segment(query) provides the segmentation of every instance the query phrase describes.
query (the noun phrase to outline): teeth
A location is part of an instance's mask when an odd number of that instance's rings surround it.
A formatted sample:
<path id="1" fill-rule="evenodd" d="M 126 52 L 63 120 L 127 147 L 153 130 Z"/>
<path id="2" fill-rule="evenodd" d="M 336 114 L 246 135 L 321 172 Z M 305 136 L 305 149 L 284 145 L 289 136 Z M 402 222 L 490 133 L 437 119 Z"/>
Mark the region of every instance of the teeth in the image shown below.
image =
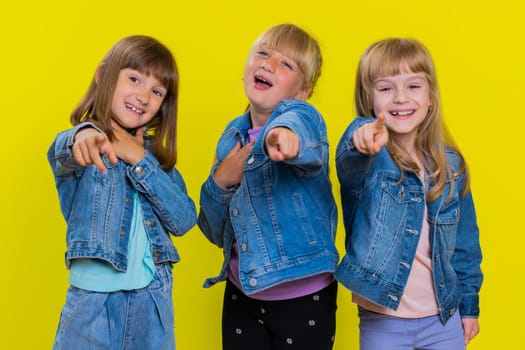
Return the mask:
<path id="1" fill-rule="evenodd" d="M 263 83 L 269 86 L 273 86 L 272 85 L 270 82 L 263 78 L 258 76 L 255 77 L 256 81 Z"/>
<path id="2" fill-rule="evenodd" d="M 414 112 L 412 111 L 408 111 L 404 112 L 394 112 L 390 113 L 393 115 L 402 116 L 404 116 L 410 115 Z"/>
<path id="3" fill-rule="evenodd" d="M 138 109 L 132 105 L 128 104 L 126 104 L 126 108 L 127 108 L 139 114 L 143 114 L 144 112 L 143 110 L 139 109 Z"/>

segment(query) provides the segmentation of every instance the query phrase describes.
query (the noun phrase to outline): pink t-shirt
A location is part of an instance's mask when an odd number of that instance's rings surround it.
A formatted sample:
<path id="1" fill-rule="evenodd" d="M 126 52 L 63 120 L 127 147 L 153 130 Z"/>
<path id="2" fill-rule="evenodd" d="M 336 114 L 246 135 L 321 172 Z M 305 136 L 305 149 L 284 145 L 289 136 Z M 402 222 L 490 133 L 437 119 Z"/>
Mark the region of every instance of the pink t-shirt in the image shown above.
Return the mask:
<path id="1" fill-rule="evenodd" d="M 373 303 L 357 294 L 353 293 L 352 300 L 359 305 L 371 311 L 398 317 L 407 318 L 417 318 L 430 316 L 438 314 L 438 305 L 434 287 L 432 271 L 432 256 L 429 237 L 429 228 L 427 216 L 427 210 L 425 207 L 425 211 L 421 233 L 411 271 L 397 310 L 393 310 L 379 306 Z"/>

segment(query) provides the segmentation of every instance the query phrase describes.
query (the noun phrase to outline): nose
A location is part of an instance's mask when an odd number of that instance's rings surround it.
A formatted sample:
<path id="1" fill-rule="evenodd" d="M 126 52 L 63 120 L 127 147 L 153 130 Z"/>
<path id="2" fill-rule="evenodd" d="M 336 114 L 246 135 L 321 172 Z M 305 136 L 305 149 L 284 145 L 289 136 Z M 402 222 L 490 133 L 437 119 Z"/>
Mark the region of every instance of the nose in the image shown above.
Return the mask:
<path id="1" fill-rule="evenodd" d="M 394 102 L 399 103 L 403 103 L 408 101 L 408 97 L 406 92 L 404 90 L 400 89 L 398 91 L 397 89 L 394 98 Z"/>
<path id="2" fill-rule="evenodd" d="M 136 100 L 141 104 L 146 104 L 148 101 L 148 94 L 144 92 L 138 92 L 140 93 L 136 93 L 135 96 Z"/>
<path id="3" fill-rule="evenodd" d="M 274 60 L 271 56 L 270 58 L 263 60 L 260 64 L 260 68 L 268 72 L 272 72 L 274 71 L 275 63 L 275 58 Z"/>

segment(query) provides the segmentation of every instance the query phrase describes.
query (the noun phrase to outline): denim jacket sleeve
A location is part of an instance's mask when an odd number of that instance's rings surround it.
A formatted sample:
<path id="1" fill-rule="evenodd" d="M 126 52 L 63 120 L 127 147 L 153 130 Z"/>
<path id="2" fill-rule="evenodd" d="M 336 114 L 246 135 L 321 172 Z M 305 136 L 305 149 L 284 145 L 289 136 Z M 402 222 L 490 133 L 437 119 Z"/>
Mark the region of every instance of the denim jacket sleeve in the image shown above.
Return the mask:
<path id="1" fill-rule="evenodd" d="M 328 158 L 328 144 L 326 132 L 326 127 L 323 119 L 319 112 L 312 106 L 306 103 L 296 104 L 298 103 L 291 104 L 291 107 L 286 107 L 286 103 L 283 103 L 285 110 L 274 118 L 270 119 L 262 136 L 264 141 L 270 130 L 279 127 L 286 127 L 295 133 L 300 139 L 300 148 L 298 156 L 294 158 L 283 161 L 300 169 L 307 174 L 311 173 L 315 174 L 323 170 Z"/>
<path id="2" fill-rule="evenodd" d="M 155 157 L 151 152 L 147 151 L 145 157 L 134 165 L 127 168 L 127 176 L 130 180 L 134 188 L 146 198 L 166 229 L 172 234 L 176 236 L 182 235 L 191 229 L 196 224 L 196 210 L 194 202 L 188 195 L 184 181 L 180 173 L 174 168 L 164 171 Z"/>
<path id="3" fill-rule="evenodd" d="M 355 147 L 353 140 L 353 135 L 360 127 L 366 123 L 373 122 L 374 118 L 358 117 L 352 121 L 343 134 L 336 150 L 336 168 L 339 180 L 342 185 L 348 185 L 351 180 L 353 185 L 361 183 L 371 167 L 373 162 L 374 156 L 366 155 L 359 152 Z"/>
<path id="4" fill-rule="evenodd" d="M 460 201 L 460 218 L 458 224 L 456 244 L 452 262 L 460 283 L 462 296 L 459 308 L 461 317 L 472 317 L 477 318 L 479 315 L 479 292 L 483 279 L 483 275 L 480 266 L 482 259 L 482 255 L 479 238 L 479 230 L 477 224 L 473 200 L 470 190 Z"/>
<path id="5" fill-rule="evenodd" d="M 166 229 L 174 235 L 182 235 L 194 226 L 196 222 L 196 212 L 195 205 L 187 193 L 184 182 L 178 171 L 174 168 L 167 171 L 162 170 L 157 160 L 148 150 L 145 157 L 133 166 L 127 166 L 126 175 L 134 188 L 146 198 Z M 70 129 L 59 133 L 48 150 L 48 159 L 54 175 L 64 217 L 69 217 L 68 211 L 75 195 L 76 188 L 85 168 L 76 162 L 71 151 L 76 133 L 85 126 L 97 127 L 90 123 L 81 123 Z M 103 155 L 103 161 L 110 167 L 109 161 Z"/>
<path id="6" fill-rule="evenodd" d="M 201 188 L 200 199 L 200 210 L 197 223 L 202 232 L 209 241 L 221 248 L 224 248 L 224 230 L 226 222 L 228 219 L 229 204 L 232 197 L 235 192 L 236 188 L 228 189 L 224 189 L 218 185 L 216 183 L 213 177 L 213 174 L 218 164 L 217 162 L 213 167 L 211 172 L 207 179 Z"/>
<path id="7" fill-rule="evenodd" d="M 74 143 L 76 133 L 81 129 L 87 126 L 95 127 L 93 124 L 85 122 L 77 125 L 67 130 L 59 132 L 56 136 L 48 150 L 47 155 L 48 161 L 54 176 L 55 184 L 58 194 L 62 213 L 65 218 L 69 217 L 70 212 L 79 180 L 84 171 L 84 167 L 78 164 L 75 160 L 71 149 Z"/>
<path id="8" fill-rule="evenodd" d="M 47 156 L 51 166 L 53 173 L 56 177 L 61 177 L 68 176 L 77 171 L 83 167 L 76 162 L 73 157 L 72 151 L 71 149 L 75 141 L 75 137 L 79 130 L 85 127 L 93 127 L 103 133 L 100 129 L 90 122 L 83 122 L 67 130 L 60 132 L 55 138 L 48 151 Z"/>

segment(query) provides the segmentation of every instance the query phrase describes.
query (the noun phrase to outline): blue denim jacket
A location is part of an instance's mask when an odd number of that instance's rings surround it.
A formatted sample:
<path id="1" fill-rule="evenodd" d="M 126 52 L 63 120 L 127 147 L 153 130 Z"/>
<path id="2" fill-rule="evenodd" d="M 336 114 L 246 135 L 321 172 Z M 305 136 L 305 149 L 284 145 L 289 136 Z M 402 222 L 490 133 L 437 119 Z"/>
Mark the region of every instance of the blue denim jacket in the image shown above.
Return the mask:
<path id="1" fill-rule="evenodd" d="M 239 270 L 242 287 L 247 294 L 252 294 L 284 282 L 316 275 L 323 272 L 334 272 L 339 258 L 334 243 L 337 221 L 337 210 L 331 189 L 328 164 L 329 154 L 325 123 L 317 110 L 306 102 L 294 100 L 284 100 L 276 108 L 263 128 L 244 166 L 244 175 L 239 185 L 231 189 L 223 189 L 216 184 L 212 175 L 218 165 L 238 142 L 246 145 L 248 131 L 251 127 L 250 114 L 246 113 L 229 123 L 218 142 L 217 151 L 217 160 L 201 190 L 198 226 L 211 242 L 224 249 L 224 262 L 219 276 L 205 281 L 205 288 L 225 279 L 234 237 L 239 247 Z M 263 141 L 268 131 L 276 127 L 287 127 L 300 137 L 300 151 L 297 157 L 281 162 L 272 162 L 265 153 Z"/>
<path id="2" fill-rule="evenodd" d="M 360 117 L 350 124 L 339 143 L 336 154 L 336 166 L 341 188 L 342 205 L 346 235 L 346 253 L 335 274 L 336 278 L 350 290 L 379 305 L 396 310 L 407 281 L 416 250 L 423 221 L 426 200 L 424 184 L 415 173 L 405 173 L 403 181 L 399 184 L 400 172 L 384 146 L 376 156 L 361 155 L 353 146 L 352 135 L 361 125 L 373 119 Z M 427 205 L 432 253 L 433 279 L 441 318 L 444 323 L 459 309 L 461 317 L 479 317 L 479 292 L 483 278 L 480 266 L 482 258 L 473 200 L 470 192 L 464 197 L 460 196 L 464 181 L 464 173 L 456 177 L 451 201 L 446 201 L 450 188 L 447 183 L 443 196 Z M 457 170 L 460 164 L 458 155 L 449 151 L 447 156 L 453 170 Z"/>
<path id="3" fill-rule="evenodd" d="M 72 155 L 71 148 L 74 142 L 74 136 L 79 129 L 90 124 L 82 123 L 57 135 L 48 151 L 48 159 L 54 175 L 62 213 L 67 223 L 67 241 L 66 264 L 69 269 L 71 259 L 83 257 L 99 258 L 108 261 L 119 271 L 125 271 L 127 267 L 127 257 L 128 241 L 133 211 L 133 191 L 138 191 L 140 203 L 143 213 L 145 228 L 151 243 L 152 253 L 155 263 L 180 261 L 179 255 L 171 240 L 169 233 L 178 236 L 183 235 L 196 224 L 196 211 L 194 203 L 188 196 L 184 182 L 178 171 L 174 168 L 167 171 L 163 171 L 154 155 L 148 151 L 143 159 L 131 167 L 120 159 L 116 165 L 111 163 L 104 157 L 104 163 L 108 169 L 107 173 L 102 173 L 94 166 L 83 167 L 77 164 Z M 146 138 L 145 147 L 149 148 L 149 142 Z"/>

